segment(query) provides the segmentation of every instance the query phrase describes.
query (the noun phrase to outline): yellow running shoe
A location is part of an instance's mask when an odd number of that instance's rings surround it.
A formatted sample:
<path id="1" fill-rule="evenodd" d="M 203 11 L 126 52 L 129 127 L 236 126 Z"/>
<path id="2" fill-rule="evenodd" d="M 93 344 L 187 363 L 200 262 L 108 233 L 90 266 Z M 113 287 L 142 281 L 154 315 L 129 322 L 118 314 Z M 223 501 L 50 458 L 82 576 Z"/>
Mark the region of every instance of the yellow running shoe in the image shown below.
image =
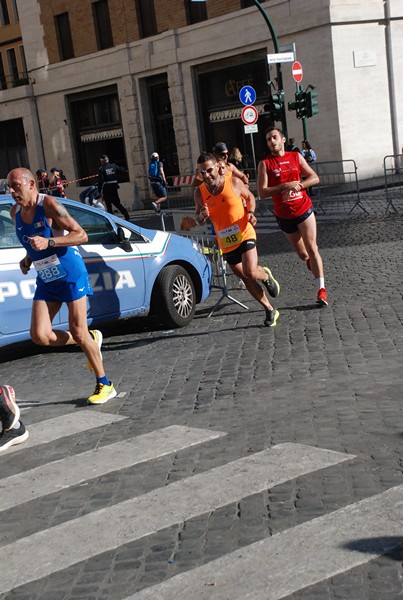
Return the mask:
<path id="1" fill-rule="evenodd" d="M 101 354 L 101 358 L 102 360 L 102 355 L 101 348 L 103 340 L 103 336 L 100 330 L 89 330 L 90 334 L 97 344 Z M 87 366 L 88 370 L 92 372 L 94 370 L 90 362 L 91 361 L 87 361 Z"/>
<path id="2" fill-rule="evenodd" d="M 101 383 L 97 383 L 95 389 L 94 394 L 87 399 L 87 403 L 96 405 L 106 403 L 110 399 L 114 398 L 117 394 L 117 393 L 112 382 L 111 381 L 109 385 Z"/>

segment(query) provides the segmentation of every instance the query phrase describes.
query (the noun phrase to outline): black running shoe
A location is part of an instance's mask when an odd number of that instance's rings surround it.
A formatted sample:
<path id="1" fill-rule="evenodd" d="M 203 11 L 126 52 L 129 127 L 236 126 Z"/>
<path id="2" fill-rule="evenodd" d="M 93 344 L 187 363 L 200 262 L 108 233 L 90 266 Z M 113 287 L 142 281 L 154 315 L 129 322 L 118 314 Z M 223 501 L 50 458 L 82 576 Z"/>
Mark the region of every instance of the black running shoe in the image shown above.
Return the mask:
<path id="1" fill-rule="evenodd" d="M 14 390 L 11 386 L 5 385 L 0 387 L 0 419 L 2 423 L 3 430 L 8 430 L 12 428 L 18 421 L 20 416 L 20 410 L 15 400 L 15 394 Z"/>
<path id="2" fill-rule="evenodd" d="M 276 325 L 277 320 L 279 316 L 279 312 L 276 308 L 272 310 L 266 310 L 266 317 L 264 323 L 265 326 L 270 327 L 275 327 Z"/>
<path id="3" fill-rule="evenodd" d="M 268 279 L 265 281 L 261 282 L 267 290 L 270 296 L 274 298 L 277 297 L 280 291 L 280 286 L 273 276 L 272 273 L 268 267 L 262 267 L 264 271 L 268 272 Z"/>
<path id="4" fill-rule="evenodd" d="M 20 422 L 20 426 L 18 429 L 14 429 L 4 430 L 0 435 L 0 452 L 1 452 L 14 445 L 17 445 L 27 440 L 29 435 L 28 432 L 22 422 Z"/>

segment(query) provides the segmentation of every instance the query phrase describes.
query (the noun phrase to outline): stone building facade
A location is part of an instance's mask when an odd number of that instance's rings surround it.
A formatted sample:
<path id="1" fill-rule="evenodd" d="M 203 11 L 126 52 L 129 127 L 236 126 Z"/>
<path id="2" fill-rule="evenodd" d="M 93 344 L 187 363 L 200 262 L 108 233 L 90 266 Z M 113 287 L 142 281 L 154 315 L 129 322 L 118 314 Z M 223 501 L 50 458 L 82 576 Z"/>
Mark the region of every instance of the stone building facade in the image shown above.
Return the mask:
<path id="1" fill-rule="evenodd" d="M 62 168 L 70 180 L 80 180 L 69 186 L 69 196 L 75 198 L 98 170 L 100 154 L 107 153 L 113 161 L 127 167 L 129 176 L 121 181 L 121 197 L 128 207 L 141 205 L 150 195 L 146 173 L 150 155 L 155 149 L 163 160 L 168 175 L 192 173 L 201 149 L 210 149 L 217 140 L 239 147 L 252 169 L 265 152 L 264 131 L 271 120 L 265 108 L 271 90 L 277 90 L 278 67 L 268 64 L 266 55 L 274 53 L 273 40 L 264 18 L 252 0 L 209 0 L 202 2 L 187 0 L 48 0 L 16 0 L 27 66 L 28 84 L 0 91 L 0 144 L 2 126 L 15 119 L 23 126 L 27 165 L 34 171 L 41 166 Z M 307 0 L 269 0 L 261 3 L 275 29 L 280 49 L 295 48 L 297 58 L 303 66 L 303 88 L 312 83 L 318 93 L 319 114 L 306 121 L 307 136 L 322 162 L 355 159 L 360 177 L 379 176 L 382 172 L 384 155 L 400 153 L 403 139 L 403 104 L 396 100 L 403 97 L 403 81 L 398 76 L 403 70 L 403 8 L 401 0 L 317 0 L 314 4 Z M 238 91 L 245 84 L 253 86 L 257 92 L 258 133 L 245 134 Z M 291 72 L 291 63 L 281 63 L 286 105 L 293 100 L 296 88 Z M 287 111 L 288 135 L 300 142 L 303 136 L 302 124 L 293 111 Z"/>

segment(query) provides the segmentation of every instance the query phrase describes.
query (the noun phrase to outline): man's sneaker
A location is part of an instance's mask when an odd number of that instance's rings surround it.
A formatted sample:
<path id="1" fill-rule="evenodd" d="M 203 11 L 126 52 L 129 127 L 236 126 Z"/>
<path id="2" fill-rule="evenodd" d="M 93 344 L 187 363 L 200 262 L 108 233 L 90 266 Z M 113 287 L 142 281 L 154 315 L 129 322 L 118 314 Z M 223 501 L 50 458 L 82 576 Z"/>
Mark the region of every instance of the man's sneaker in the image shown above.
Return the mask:
<path id="1" fill-rule="evenodd" d="M 20 410 L 15 400 L 15 394 L 14 390 L 11 386 L 5 385 L 0 388 L 0 419 L 2 423 L 3 430 L 7 430 L 11 429 L 18 422 L 20 415 Z"/>
<path id="2" fill-rule="evenodd" d="M 274 298 L 277 297 L 280 291 L 280 286 L 273 276 L 272 273 L 268 267 L 262 267 L 268 274 L 268 280 L 266 281 L 261 282 L 267 290 L 270 296 Z"/>
<path id="3" fill-rule="evenodd" d="M 90 334 L 97 344 L 101 354 L 101 358 L 102 360 L 101 345 L 102 347 L 103 337 L 101 331 L 97 330 L 89 330 Z M 87 361 L 87 366 L 88 370 L 92 372 L 94 370 L 90 362 L 91 361 Z"/>
<path id="4" fill-rule="evenodd" d="M 279 312 L 276 308 L 272 310 L 266 310 L 266 317 L 264 323 L 265 326 L 270 327 L 274 327 L 276 326 L 276 322 L 279 316 Z"/>
<path id="5" fill-rule="evenodd" d="M 161 210 L 159 206 L 156 202 L 152 202 L 152 205 L 154 209 L 156 212 L 160 212 L 160 210 Z"/>
<path id="6" fill-rule="evenodd" d="M 97 383 L 94 394 L 88 398 L 87 403 L 95 405 L 100 404 L 106 403 L 110 399 L 114 398 L 117 394 L 117 393 L 112 382 L 110 382 L 110 385 L 99 383 Z"/>
<path id="7" fill-rule="evenodd" d="M 0 434 L 0 453 L 13 445 L 16 445 L 22 443 L 28 439 L 29 434 L 22 422 L 20 422 L 20 427 L 17 429 L 2 430 L 4 431 Z"/>
<path id="8" fill-rule="evenodd" d="M 316 301 L 317 305 L 322 306 L 326 306 L 328 305 L 328 301 L 326 289 L 324 288 L 320 288 L 318 291 L 317 299 Z"/>

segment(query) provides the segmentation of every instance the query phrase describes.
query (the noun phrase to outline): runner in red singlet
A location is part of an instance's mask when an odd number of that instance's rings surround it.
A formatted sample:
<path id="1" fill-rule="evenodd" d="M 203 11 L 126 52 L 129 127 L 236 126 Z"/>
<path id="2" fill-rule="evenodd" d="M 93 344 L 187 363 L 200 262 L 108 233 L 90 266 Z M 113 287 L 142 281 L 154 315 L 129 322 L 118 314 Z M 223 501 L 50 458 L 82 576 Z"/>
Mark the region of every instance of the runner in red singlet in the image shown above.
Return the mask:
<path id="1" fill-rule="evenodd" d="M 312 271 L 315 278 L 318 290 L 316 303 L 320 306 L 328 305 L 327 293 L 325 287 L 323 263 L 317 244 L 317 225 L 312 203 L 305 189 L 319 183 L 319 178 L 315 171 L 311 168 L 301 154 L 296 152 L 287 152 L 284 147 L 286 140 L 282 131 L 277 128 L 271 128 L 266 131 L 266 139 L 269 150 L 269 156 L 260 162 L 258 168 L 258 192 L 261 199 L 272 197 L 274 205 L 274 213 L 281 229 L 300 258 L 306 262 L 308 269 Z M 305 175 L 303 180 L 301 174 Z"/>

